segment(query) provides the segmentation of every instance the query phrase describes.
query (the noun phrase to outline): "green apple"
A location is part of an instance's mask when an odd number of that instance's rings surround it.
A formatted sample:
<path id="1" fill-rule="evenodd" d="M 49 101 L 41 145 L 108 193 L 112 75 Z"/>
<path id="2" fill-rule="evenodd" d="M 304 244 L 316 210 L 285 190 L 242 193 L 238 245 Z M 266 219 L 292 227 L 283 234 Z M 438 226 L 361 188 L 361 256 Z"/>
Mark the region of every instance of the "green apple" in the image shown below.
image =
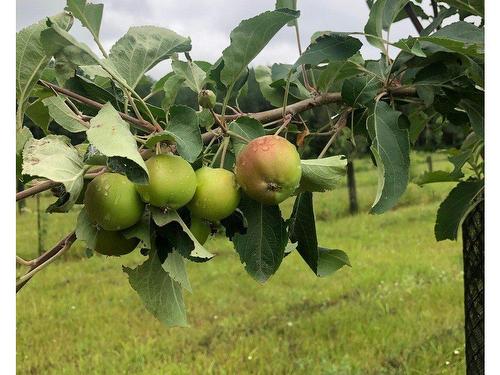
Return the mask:
<path id="1" fill-rule="evenodd" d="M 115 231 L 127 228 L 135 224 L 141 219 L 144 209 L 144 205 L 136 191 L 134 184 L 127 179 L 127 177 L 117 173 L 104 173 L 96 177 L 89 183 L 85 193 L 84 204 L 90 219 L 97 224 L 103 229 L 110 231 Z"/>
<path id="2" fill-rule="evenodd" d="M 201 90 L 198 95 L 198 102 L 201 107 L 209 109 L 215 108 L 214 107 L 216 103 L 216 96 L 214 92 L 210 90 L 204 89 L 206 90 Z"/>
<path id="3" fill-rule="evenodd" d="M 119 256 L 127 254 L 133 251 L 137 246 L 139 242 L 139 239 L 133 238 L 128 239 L 124 237 L 122 233 L 118 231 L 107 231 L 102 229 L 98 231 L 96 238 L 95 251 L 103 255 L 112 256 Z"/>
<path id="4" fill-rule="evenodd" d="M 218 221 L 230 215 L 238 206 L 240 199 L 240 195 L 239 188 L 236 182 L 235 176 L 231 171 L 221 168 L 202 167 L 196 171 L 197 185 L 193 199 L 189 202 L 188 207 L 192 215 L 212 221 Z"/>
<path id="5" fill-rule="evenodd" d="M 196 176 L 194 171 L 190 164 L 179 156 L 162 154 L 154 156 L 146 161 L 146 165 L 149 172 L 149 183 L 145 185 L 135 185 L 143 201 L 157 207 L 166 208 L 177 209 L 187 204 L 192 198 L 195 193 L 196 187 Z"/>

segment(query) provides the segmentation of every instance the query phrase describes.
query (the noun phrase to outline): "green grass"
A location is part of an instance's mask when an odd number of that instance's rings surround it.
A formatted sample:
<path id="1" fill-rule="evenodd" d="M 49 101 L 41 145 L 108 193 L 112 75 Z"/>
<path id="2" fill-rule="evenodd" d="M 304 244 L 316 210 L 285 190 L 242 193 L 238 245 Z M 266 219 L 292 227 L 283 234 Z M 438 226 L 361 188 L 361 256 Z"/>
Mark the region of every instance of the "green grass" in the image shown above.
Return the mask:
<path id="1" fill-rule="evenodd" d="M 209 240 L 207 247 L 219 255 L 206 264 L 189 263 L 188 268 L 194 293 L 185 295 L 190 328 L 165 328 L 145 310 L 139 298 L 129 285 L 120 265 L 134 266 L 143 260 L 139 253 L 116 259 L 95 256 L 85 260 L 82 245 L 77 245 L 65 257 L 38 274 L 17 296 L 17 364 L 19 374 L 345 374 L 464 374 L 463 300 L 461 244 L 449 241 L 436 243 L 433 236 L 434 213 L 450 186 L 438 184 L 420 188 L 412 184 L 396 209 L 379 217 L 364 213 L 354 216 L 347 215 L 347 193 L 345 188 L 315 196 L 318 238 L 322 246 L 348 251 L 352 265 L 325 279 L 316 278 L 296 252 L 287 257 L 278 272 L 264 285 L 258 284 L 247 275 L 230 243 L 220 237 Z M 359 201 L 363 212 L 367 212 L 376 191 L 376 174 L 368 159 L 356 162 Z M 36 218 L 34 214 L 18 215 L 18 254 L 29 258 L 36 254 Z M 52 215 L 48 218 L 46 242 L 49 247 L 73 227 L 77 211 L 67 215 Z M 412 155 L 417 164 L 412 170 L 413 176 L 426 169 L 423 155 Z M 434 168 L 451 168 L 443 159 L 435 161 Z M 286 202 L 282 211 L 290 212 L 292 202 Z M 28 207 L 35 209 L 31 200 Z"/>

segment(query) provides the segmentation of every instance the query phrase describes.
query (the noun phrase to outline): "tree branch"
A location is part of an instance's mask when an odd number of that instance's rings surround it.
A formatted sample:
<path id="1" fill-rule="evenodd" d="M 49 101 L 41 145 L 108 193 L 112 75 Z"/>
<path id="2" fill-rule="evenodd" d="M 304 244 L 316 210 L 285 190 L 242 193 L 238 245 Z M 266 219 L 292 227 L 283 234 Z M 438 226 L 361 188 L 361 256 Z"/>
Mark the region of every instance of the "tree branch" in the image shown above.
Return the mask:
<path id="1" fill-rule="evenodd" d="M 24 275 L 20 277 L 16 283 L 16 293 L 38 272 L 49 264 L 62 254 L 69 249 L 76 240 L 76 236 L 75 231 L 73 231 L 65 237 L 50 250 L 49 250 L 37 258 L 29 262 L 31 265 L 30 270 Z"/>
<path id="2" fill-rule="evenodd" d="M 82 103 L 94 108 L 101 109 L 104 105 L 91 99 L 87 98 L 83 96 L 61 87 L 45 81 L 39 79 L 39 84 L 40 84 L 64 95 L 74 99 Z M 146 120 L 142 120 L 121 112 L 118 112 L 121 118 L 126 121 L 129 122 L 138 128 L 149 133 L 155 132 L 157 130 L 155 126 L 147 121 Z"/>
<path id="3" fill-rule="evenodd" d="M 410 3 L 407 3 L 404 7 L 405 12 L 406 12 L 409 17 L 415 28 L 419 34 L 423 31 L 423 27 L 413 9 Z"/>
<path id="4" fill-rule="evenodd" d="M 56 186 L 60 185 L 60 183 L 51 180 L 47 180 L 17 193 L 16 194 L 16 201 L 18 201 L 24 199 L 28 197 L 50 189 Z"/>

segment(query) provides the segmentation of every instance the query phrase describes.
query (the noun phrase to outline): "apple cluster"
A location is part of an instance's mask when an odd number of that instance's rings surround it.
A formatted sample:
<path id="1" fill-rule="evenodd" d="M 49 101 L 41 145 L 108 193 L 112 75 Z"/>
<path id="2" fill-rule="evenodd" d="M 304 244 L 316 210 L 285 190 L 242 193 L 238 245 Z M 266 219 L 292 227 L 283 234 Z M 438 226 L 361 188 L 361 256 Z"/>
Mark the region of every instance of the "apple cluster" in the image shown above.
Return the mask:
<path id="1" fill-rule="evenodd" d="M 195 171 L 189 163 L 180 156 L 168 154 L 155 155 L 145 162 L 150 176 L 148 183 L 144 185 L 135 184 L 126 177 L 118 173 L 104 173 L 94 178 L 87 186 L 84 197 L 85 208 L 90 219 L 99 228 L 96 240 L 95 251 L 105 255 L 119 256 L 129 253 L 137 247 L 139 240 L 135 238 L 126 239 L 121 232 L 139 222 L 142 217 L 146 204 L 159 208 L 176 210 L 186 205 L 191 214 L 190 230 L 198 241 L 203 244 L 211 232 L 210 223 L 219 221 L 231 215 L 238 207 L 241 197 L 240 188 L 252 199 L 265 205 L 274 205 L 279 204 L 295 192 L 299 184 L 301 176 L 300 157 L 295 147 L 284 138 L 274 135 L 258 137 L 245 145 L 237 156 L 234 172 L 221 168 L 203 167 Z"/>

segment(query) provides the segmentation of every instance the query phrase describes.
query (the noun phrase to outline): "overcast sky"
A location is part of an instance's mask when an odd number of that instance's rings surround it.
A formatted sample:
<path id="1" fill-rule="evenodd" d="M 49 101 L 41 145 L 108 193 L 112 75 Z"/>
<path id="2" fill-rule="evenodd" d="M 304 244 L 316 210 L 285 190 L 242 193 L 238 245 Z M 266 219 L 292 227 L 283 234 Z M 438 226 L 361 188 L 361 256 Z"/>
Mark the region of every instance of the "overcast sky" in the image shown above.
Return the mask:
<path id="1" fill-rule="evenodd" d="M 252 17 L 266 10 L 273 10 L 275 0 L 123 0 L 95 0 L 104 4 L 104 9 L 100 37 L 105 48 L 109 49 L 131 26 L 146 25 L 154 25 L 169 28 L 182 35 L 191 37 L 193 46 L 191 54 L 193 59 L 214 62 L 220 57 L 223 49 L 229 45 L 229 32 L 238 25 L 241 20 Z M 299 24 L 303 48 L 306 48 L 313 33 L 320 30 L 343 31 L 362 31 L 368 18 L 368 9 L 365 0 L 298 0 L 298 6 L 301 12 Z M 269 65 L 275 62 L 292 63 L 297 59 L 298 53 L 294 29 L 289 27 L 284 27 L 255 59 L 251 65 Z M 16 0 L 16 23 L 17 31 L 49 15 L 56 14 L 64 9 L 66 0 Z M 408 19 L 395 24 L 391 29 L 391 41 L 417 34 Z M 89 32 L 76 20 L 71 33 L 97 51 Z M 148 73 L 156 78 L 163 76 L 170 68 L 170 62 L 164 62 Z M 365 59 L 379 57 L 377 50 L 365 44 L 361 51 Z"/>

